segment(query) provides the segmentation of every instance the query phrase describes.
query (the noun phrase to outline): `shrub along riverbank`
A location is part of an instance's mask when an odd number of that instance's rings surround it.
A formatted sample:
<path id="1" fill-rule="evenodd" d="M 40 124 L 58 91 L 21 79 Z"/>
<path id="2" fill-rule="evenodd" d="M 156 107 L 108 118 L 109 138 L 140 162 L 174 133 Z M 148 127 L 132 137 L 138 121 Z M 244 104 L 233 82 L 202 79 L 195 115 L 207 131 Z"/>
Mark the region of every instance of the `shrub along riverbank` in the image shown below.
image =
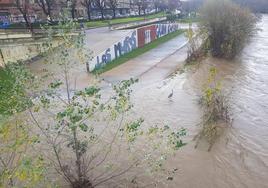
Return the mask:
<path id="1" fill-rule="evenodd" d="M 160 38 L 148 44 L 141 48 L 137 48 L 130 52 L 126 54 L 125 54 L 118 58 L 112 61 L 103 67 L 99 69 L 93 71 L 93 73 L 98 74 L 100 74 L 110 70 L 128 61 L 145 53 L 159 46 L 159 45 L 164 43 L 184 33 L 184 30 L 179 30 L 174 32 Z"/>
<path id="2" fill-rule="evenodd" d="M 201 10 L 200 15 L 200 29 L 206 36 L 208 44 L 211 54 L 215 57 L 231 59 L 241 52 L 245 45 L 249 40 L 252 35 L 256 32 L 256 25 L 257 19 L 247 8 L 241 7 L 229 0 L 208 0 L 204 5 Z"/>

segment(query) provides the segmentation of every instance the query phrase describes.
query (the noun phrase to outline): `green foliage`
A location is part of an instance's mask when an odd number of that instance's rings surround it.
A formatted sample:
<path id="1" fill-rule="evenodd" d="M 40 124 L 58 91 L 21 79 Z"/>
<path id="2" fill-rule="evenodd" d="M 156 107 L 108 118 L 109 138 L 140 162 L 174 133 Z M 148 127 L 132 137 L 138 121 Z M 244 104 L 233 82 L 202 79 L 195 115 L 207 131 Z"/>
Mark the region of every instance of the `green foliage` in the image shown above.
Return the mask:
<path id="1" fill-rule="evenodd" d="M 172 13 L 171 13 L 167 15 L 167 20 L 171 22 L 175 22 L 177 18 L 177 15 Z"/>
<path id="2" fill-rule="evenodd" d="M 228 122 L 229 122 L 229 110 L 228 101 L 227 101 L 225 96 L 223 93 L 221 86 L 221 82 L 217 81 L 217 71 L 215 67 L 211 67 L 209 73 L 209 77 L 207 81 L 207 83 L 203 92 L 203 95 L 201 99 L 201 104 L 205 107 L 205 111 L 204 118 L 206 123 L 213 123 L 222 120 Z"/>
<path id="3" fill-rule="evenodd" d="M 72 187 L 77 188 L 87 187 L 91 188 L 103 184 L 128 173 L 129 171 L 138 167 L 143 167 L 152 173 L 165 171 L 164 164 L 170 154 L 185 145 L 181 138 L 185 135 L 185 130 L 174 131 L 167 126 L 157 126 L 149 127 L 143 126 L 145 119 L 133 116 L 131 99 L 132 87 L 139 80 L 133 79 L 122 81 L 103 92 L 98 83 L 94 83 L 83 89 L 71 88 L 70 72 L 74 66 L 83 64 L 88 60 L 87 51 L 84 47 L 84 34 L 70 35 L 76 24 L 72 22 L 62 22 L 61 30 L 57 35 L 62 41 L 61 47 L 55 50 L 52 45 L 52 37 L 54 30 L 50 27 L 43 27 L 48 35 L 48 40 L 43 46 L 46 50 L 45 56 L 54 52 L 53 56 L 48 59 L 49 63 L 54 63 L 62 72 L 61 79 L 52 80 L 47 86 L 42 86 L 42 92 L 27 106 L 28 112 L 20 112 L 28 126 L 22 125 L 22 121 L 13 122 L 8 120 L 8 124 L 1 124 L 0 131 L 0 159 L 8 160 L 11 155 L 15 157 L 9 165 L 0 161 L 0 183 L 5 187 L 30 187 L 40 187 L 40 182 L 47 183 L 43 181 L 50 177 L 50 173 L 57 172 L 60 177 Z M 25 75 L 19 80 L 31 85 L 32 81 Z M 11 105 L 14 117 L 19 116 L 17 106 Z M 24 87 L 27 92 L 35 94 L 34 87 Z M 22 71 L 12 78 L 17 84 Z M 31 151 L 37 151 L 37 156 Z M 117 163 L 122 159 L 122 165 Z M 53 176 L 53 180 L 59 177 Z"/>
<path id="4" fill-rule="evenodd" d="M 38 137 L 31 137 L 27 128 L 22 122 L 22 120 L 8 120 L 5 122 L 0 124 L 0 188 L 13 187 L 26 187 L 33 188 L 37 186 L 44 180 L 45 166 L 42 156 L 36 156 L 32 154 L 28 156 L 26 151 L 34 145 L 34 144 L 38 142 Z"/>
<path id="5" fill-rule="evenodd" d="M 139 134 L 143 134 L 140 132 L 139 133 L 140 129 L 140 128 L 142 124 L 144 121 L 143 119 L 139 119 L 139 120 L 132 122 L 126 126 L 125 130 L 127 134 L 127 138 L 128 142 L 134 142 L 136 138 Z"/>
<path id="6" fill-rule="evenodd" d="M 198 144 L 200 139 L 204 137 L 208 141 L 210 146 L 208 150 L 210 151 L 213 145 L 216 140 L 220 135 L 222 129 L 219 125 L 223 123 L 227 125 L 231 124 L 229 105 L 229 103 L 226 96 L 223 92 L 222 88 L 221 87 L 221 82 L 217 81 L 217 71 L 215 67 L 211 67 L 209 71 L 209 76 L 206 84 L 203 91 L 203 94 L 200 100 L 200 103 L 204 111 L 203 116 L 202 125 L 202 129 L 200 133 L 198 134 L 196 138 L 198 139 L 196 146 L 196 148 Z"/>
<path id="7" fill-rule="evenodd" d="M 193 17 L 187 18 L 178 19 L 178 22 L 183 23 L 193 23 L 200 22 L 200 17 L 195 17 L 197 16 Z"/>
<path id="8" fill-rule="evenodd" d="M 64 83 L 58 80 L 54 81 L 56 82 L 51 82 L 49 85 L 50 88 L 53 89 L 59 88 L 59 87 Z"/>
<path id="9" fill-rule="evenodd" d="M 256 23 L 257 19 L 248 9 L 240 7 L 234 3 L 229 0 L 208 0 L 205 4 L 201 10 L 201 20 L 200 24 L 202 32 L 206 33 L 208 42 L 213 56 L 218 57 L 230 58 L 234 58 L 243 48 L 246 43 L 254 33 L 256 30 Z"/>
<path id="10" fill-rule="evenodd" d="M 103 183 L 110 180 L 111 177 L 104 178 L 110 174 L 115 177 L 128 172 L 128 168 L 126 169 L 122 166 L 115 165 L 116 161 L 109 159 L 115 155 L 126 158 L 128 163 L 134 163 L 129 167 L 134 168 L 145 162 L 150 163 L 149 166 L 152 171 L 162 167 L 167 157 L 167 153 L 178 149 L 185 144 L 180 140 L 184 135 L 176 133 L 172 134 L 171 129 L 162 128 L 158 128 L 154 131 L 146 130 L 142 125 L 144 121 L 142 118 L 132 119 L 128 117 L 133 107 L 130 100 L 130 96 L 132 92 L 131 86 L 139 81 L 136 79 L 124 80 L 112 86 L 110 95 L 104 97 L 100 88 L 96 85 L 91 85 L 85 89 L 72 91 L 70 87 L 69 72 L 71 68 L 70 64 L 72 55 L 68 50 L 62 49 L 63 52 L 59 51 L 61 57 L 58 66 L 63 67 L 65 80 L 58 80 L 49 84 L 50 93 L 45 93 L 36 100 L 34 104 L 36 110 L 31 113 L 33 121 L 45 136 L 46 139 L 53 151 L 53 154 L 51 162 L 62 177 L 73 187 L 81 185 L 77 187 L 92 187 Z M 146 145 L 149 151 L 145 151 L 146 159 L 138 158 L 136 144 L 143 140 L 147 140 Z M 72 38 L 66 38 L 67 42 L 66 48 L 71 47 L 80 49 L 81 42 L 76 46 L 72 46 Z M 127 153 L 120 153 L 115 149 L 116 145 L 128 148 Z M 102 175 L 96 177 L 92 177 L 91 173 L 97 173 L 106 166 L 109 166 Z M 62 87 L 65 88 L 67 99 L 61 97 Z M 154 156 L 153 153 L 163 149 L 160 156 Z M 38 121 L 41 117 L 48 117 L 45 122 Z M 48 121 L 50 123 L 49 128 L 45 128 Z M 45 112 L 50 112 L 48 116 Z M 71 156 L 67 158 L 64 156 Z"/>
<path id="11" fill-rule="evenodd" d="M 185 136 L 186 136 L 186 129 L 182 128 L 181 130 L 177 132 L 173 132 L 168 136 L 169 140 L 169 144 L 171 145 L 173 149 L 177 150 L 182 147 L 186 145 L 186 143 L 185 143 L 180 139 Z"/>
<path id="12" fill-rule="evenodd" d="M 17 177 L 19 181 L 23 182 L 27 182 L 26 186 L 29 187 L 34 187 L 42 180 L 44 176 L 45 170 L 44 166 L 45 166 L 43 158 L 41 156 L 37 156 L 39 157 L 32 159 L 34 158 L 25 157 L 21 160 L 17 169 L 16 170 L 15 176 Z"/>
<path id="13" fill-rule="evenodd" d="M 31 102 L 26 92 L 29 86 L 29 81 L 30 83 L 33 79 L 32 75 L 19 63 L 11 64 L 11 63 L 2 68 L 0 68 L 0 81 L 1 79 L 0 86 L 0 114 L 3 115 L 8 115 L 16 114 L 16 113 L 24 111 L 26 109 L 31 106 Z"/>

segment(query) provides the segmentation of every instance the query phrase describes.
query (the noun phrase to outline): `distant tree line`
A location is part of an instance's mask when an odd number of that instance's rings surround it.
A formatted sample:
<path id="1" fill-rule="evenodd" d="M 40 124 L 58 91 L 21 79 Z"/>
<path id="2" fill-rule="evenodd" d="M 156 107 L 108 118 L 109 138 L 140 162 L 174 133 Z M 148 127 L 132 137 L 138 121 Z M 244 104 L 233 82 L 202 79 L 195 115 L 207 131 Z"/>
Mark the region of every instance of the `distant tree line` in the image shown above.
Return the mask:
<path id="1" fill-rule="evenodd" d="M 268 0 L 231 0 L 234 2 L 240 5 L 241 6 L 249 8 L 252 11 L 256 13 L 268 13 Z M 198 11 L 199 9 L 203 4 L 206 0 L 190 0 L 188 1 L 183 1 L 183 9 L 184 11 L 189 12 Z"/>
<path id="2" fill-rule="evenodd" d="M 268 13 L 268 0 L 232 0 L 235 2 L 243 6 L 250 8 L 253 12 L 260 13 Z"/>
<path id="3" fill-rule="evenodd" d="M 116 12 L 120 7 L 120 0 L 58 0 L 37 0 L 33 1 L 29 0 L 13 0 L 14 7 L 17 7 L 18 11 L 22 14 L 26 24 L 26 27 L 32 31 L 32 27 L 30 16 L 33 12 L 42 10 L 43 14 L 47 19 L 47 21 L 51 22 L 58 17 L 56 11 L 57 8 L 63 8 L 67 9 L 70 13 L 72 19 L 78 18 L 78 14 L 77 10 L 80 8 L 84 8 L 86 11 L 88 20 L 92 20 L 92 13 L 97 10 L 100 14 L 102 20 L 105 19 L 105 13 L 107 9 L 112 10 L 112 17 L 116 18 L 117 15 Z M 172 11 L 181 8 L 181 0 L 131 0 L 128 5 L 130 10 L 137 11 L 137 15 L 146 15 L 148 10 L 154 9 L 156 13 L 160 11 L 168 10 Z"/>

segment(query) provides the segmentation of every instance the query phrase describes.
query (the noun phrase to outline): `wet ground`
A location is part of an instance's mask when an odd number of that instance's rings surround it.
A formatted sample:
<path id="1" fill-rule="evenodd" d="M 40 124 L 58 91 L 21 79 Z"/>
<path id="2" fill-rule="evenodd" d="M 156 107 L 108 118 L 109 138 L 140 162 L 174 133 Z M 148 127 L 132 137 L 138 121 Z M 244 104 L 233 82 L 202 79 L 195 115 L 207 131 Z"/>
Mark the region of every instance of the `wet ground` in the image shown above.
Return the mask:
<path id="1" fill-rule="evenodd" d="M 182 127 L 187 129 L 188 135 L 186 139 L 187 145 L 179 151 L 177 155 L 168 160 L 168 165 L 179 169 L 173 181 L 168 182 L 164 187 L 197 188 L 268 188 L 268 90 L 268 16 L 264 16 L 258 27 L 262 28 L 247 46 L 239 58 L 232 62 L 208 58 L 198 65 L 191 67 L 189 71 L 178 71 L 176 75 L 170 76 L 176 69 L 182 70 L 187 48 L 182 46 L 183 42 L 183 36 L 180 36 L 139 57 L 132 60 L 102 75 L 105 81 L 103 87 L 108 88 L 110 82 L 114 83 L 127 78 L 134 77 L 139 78 L 140 82 L 134 86 L 134 90 L 132 98 L 135 105 L 134 113 L 137 117 L 141 116 L 145 118 L 145 124 L 149 125 L 160 124 L 167 124 L 171 127 L 177 128 Z M 198 148 L 194 149 L 195 142 L 192 140 L 201 128 L 197 125 L 201 119 L 202 112 L 199 107 L 198 102 L 200 92 L 206 78 L 210 66 L 216 66 L 224 84 L 224 88 L 229 97 L 233 122 L 232 127 L 226 129 L 224 133 L 217 141 L 213 147 L 211 152 L 207 152 L 207 144 L 203 141 Z M 82 87 L 90 82 L 89 76 L 84 76 L 84 79 L 80 79 L 78 84 Z M 174 94 L 171 100 L 167 98 L 173 89 Z M 92 42 L 98 44 L 98 38 L 93 37 Z M 31 70 L 37 70 L 38 65 L 33 66 L 37 66 Z M 104 44 L 99 43 L 100 46 Z"/>

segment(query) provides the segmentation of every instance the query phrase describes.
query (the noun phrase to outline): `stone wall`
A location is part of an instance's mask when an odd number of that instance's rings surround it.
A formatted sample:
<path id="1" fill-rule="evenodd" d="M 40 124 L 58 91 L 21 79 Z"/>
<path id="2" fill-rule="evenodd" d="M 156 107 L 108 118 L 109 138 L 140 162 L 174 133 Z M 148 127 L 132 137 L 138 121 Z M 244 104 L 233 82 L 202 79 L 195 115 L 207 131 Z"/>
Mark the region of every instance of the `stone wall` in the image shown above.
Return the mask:
<path id="1" fill-rule="evenodd" d="M 14 43 L 6 45 L 1 45 L 0 48 L 0 66 L 2 66 L 6 63 L 13 62 L 22 61 L 26 61 L 38 56 L 40 53 L 44 52 L 43 48 L 42 47 L 42 42 L 38 41 L 40 42 L 34 42 L 19 44 Z M 60 44 L 58 41 L 54 41 L 56 42 L 53 42 L 53 46 L 56 47 Z"/>

